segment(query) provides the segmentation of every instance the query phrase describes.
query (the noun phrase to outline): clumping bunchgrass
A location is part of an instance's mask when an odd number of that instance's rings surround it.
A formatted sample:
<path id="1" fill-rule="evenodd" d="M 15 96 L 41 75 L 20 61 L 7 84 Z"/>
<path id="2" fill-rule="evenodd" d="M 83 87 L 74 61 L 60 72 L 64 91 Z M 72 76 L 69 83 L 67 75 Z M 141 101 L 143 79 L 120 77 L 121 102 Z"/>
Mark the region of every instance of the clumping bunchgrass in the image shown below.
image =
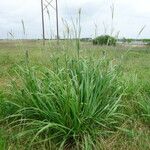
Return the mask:
<path id="1" fill-rule="evenodd" d="M 143 93 L 140 97 L 140 99 L 136 101 L 137 105 L 137 108 L 136 109 L 138 117 L 146 124 L 149 126 L 150 124 L 149 125 L 150 121 L 150 97 L 148 95 L 144 94 Z"/>
<path id="2" fill-rule="evenodd" d="M 137 114 L 142 120 L 143 122 L 144 120 L 144 123 L 148 124 L 149 128 L 150 126 L 149 127 L 150 123 L 150 89 L 149 82 L 145 80 L 145 81 L 142 82 L 142 86 L 143 88 L 141 89 L 141 93 L 140 97 L 137 101 L 137 107 L 136 111 L 137 109 Z"/>
<path id="3" fill-rule="evenodd" d="M 80 43 L 81 29 L 81 8 L 76 19 L 72 21 L 73 35 L 67 22 L 64 22 L 67 30 L 67 40 L 61 41 L 58 48 L 55 41 L 50 41 L 46 42 L 45 46 L 41 46 L 41 41 L 21 41 L 7 42 L 3 45 L 0 42 L 0 48 L 4 50 L 0 52 L 0 65 L 2 65 L 0 71 L 1 79 L 8 76 L 8 72 L 13 79 L 10 88 L 6 89 L 5 94 L 0 92 L 0 127 L 3 127 L 0 131 L 0 149 L 9 149 L 20 149 L 59 150 L 91 150 L 110 149 L 114 150 L 119 149 L 150 149 L 150 135 L 149 129 L 150 115 L 150 103 L 149 82 L 147 82 L 149 75 L 149 52 L 147 47 L 137 48 L 126 47 L 117 44 L 117 47 L 99 46 L 93 46 L 90 42 Z M 114 31 L 113 26 L 114 10 L 114 6 L 111 7 L 112 17 L 112 21 L 111 36 Z M 23 33 L 25 36 L 25 28 L 24 23 L 22 20 Z M 20 48 L 16 52 L 16 42 Z M 138 74 L 143 81 L 143 76 L 145 83 L 140 80 Z M 144 28 L 144 26 L 138 35 L 140 35 Z M 0 82 L 0 88 L 4 85 Z M 74 40 L 71 39 L 72 35 Z M 4 135 L 9 135 L 8 137 Z"/>
<path id="4" fill-rule="evenodd" d="M 3 141 L 9 145 L 8 149 L 60 149 L 90 149 L 110 149 L 114 150 L 119 149 L 150 149 L 149 110 L 149 102 L 150 90 L 149 77 L 150 73 L 149 68 L 149 47 L 136 47 L 132 49 L 121 63 L 121 68 L 113 65 L 119 62 L 121 56 L 127 53 L 124 46 L 108 47 L 93 46 L 89 42 L 81 43 L 80 57 L 75 59 L 74 54 L 76 54 L 75 48 L 71 45 L 66 45 L 62 40 L 62 44 L 65 50 L 56 51 L 55 47 L 52 47 L 53 43 L 51 41 L 51 49 L 44 51 L 39 51 L 38 42 L 33 43 L 24 41 L 29 52 L 29 59 L 24 58 L 25 54 L 20 51 L 13 50 L 13 40 L 10 46 L 7 42 L 3 42 L 3 47 L 1 47 L 0 55 L 2 59 L 0 73 L 0 90 L 4 90 L 0 94 L 0 118 L 7 122 L 0 122 L 0 127 L 3 131 L 0 137 L 3 146 Z M 122 97 L 118 100 L 115 114 L 120 113 L 117 115 L 106 117 L 111 106 L 108 102 L 110 97 L 110 104 L 112 104 L 112 99 L 115 99 L 113 93 L 117 87 L 116 98 Z M 12 85 L 12 90 L 5 85 L 9 84 L 10 75 L 13 80 Z M 106 106 L 104 113 L 92 115 L 99 109 L 102 110 Z M 9 55 L 9 61 L 3 61 L 6 56 Z M 5 140 L 5 135 L 13 135 Z M 24 65 L 35 66 L 33 67 L 22 67 Z M 113 59 L 112 63 L 106 60 L 107 58 L 111 60 Z M 105 57 L 105 60 L 100 60 L 100 57 Z M 99 96 L 97 91 L 103 91 Z M 97 105 L 99 101 L 102 105 Z M 119 114 L 123 118 L 119 119 Z M 98 116 L 102 116 L 100 121 Z M 124 116 L 128 117 L 124 121 Z M 5 130 L 6 126 L 10 130 Z M 66 54 L 69 58 L 65 59 Z M 104 104 L 104 99 L 106 100 L 106 104 Z M 91 104 L 87 103 L 89 99 Z M 78 106 L 76 102 L 80 102 Z M 102 54 L 105 50 L 105 55 Z M 101 82 L 98 82 L 98 77 Z M 32 145 L 32 148 L 27 147 Z M 22 66 L 18 68 L 17 65 Z M 97 95 L 94 97 L 90 95 Z M 52 126 L 49 125 L 53 122 Z M 16 75 L 14 69 L 17 73 Z"/>
<path id="5" fill-rule="evenodd" d="M 3 138 L 3 133 L 1 129 L 0 130 L 0 150 L 5 150 L 6 148 L 6 141 L 4 137 Z"/>
<path id="6" fill-rule="evenodd" d="M 4 137 L 3 129 L 1 127 L 1 123 L 0 126 L 0 150 L 5 150 L 5 147 L 6 141 Z M 1 108 L 3 108 L 4 101 L 3 100 L 4 96 L 3 98 L 3 94 L 0 90 L 0 118 L 1 120 L 4 116 L 2 115 L 4 114 L 3 111 L 5 111 Z"/>
<path id="7" fill-rule="evenodd" d="M 12 108 L 11 114 L 5 116 L 8 123 L 8 127 L 15 130 L 17 132 L 16 139 L 30 139 L 28 146 L 34 146 L 40 143 L 55 145 L 56 149 L 97 149 L 93 146 L 102 138 L 106 138 L 110 135 L 115 132 L 118 127 L 120 127 L 125 116 L 122 111 L 122 103 L 123 87 L 120 81 L 120 71 L 119 67 L 114 65 L 105 59 L 94 60 L 92 59 L 73 59 L 65 58 L 65 66 L 58 65 L 55 69 L 50 69 L 46 67 L 38 68 L 26 66 L 24 67 L 20 67 L 20 71 L 18 71 L 18 82 L 13 81 L 11 85 L 11 89 L 9 97 L 9 100 L 5 100 L 5 104 Z M 50 145 L 49 148 L 54 149 Z"/>

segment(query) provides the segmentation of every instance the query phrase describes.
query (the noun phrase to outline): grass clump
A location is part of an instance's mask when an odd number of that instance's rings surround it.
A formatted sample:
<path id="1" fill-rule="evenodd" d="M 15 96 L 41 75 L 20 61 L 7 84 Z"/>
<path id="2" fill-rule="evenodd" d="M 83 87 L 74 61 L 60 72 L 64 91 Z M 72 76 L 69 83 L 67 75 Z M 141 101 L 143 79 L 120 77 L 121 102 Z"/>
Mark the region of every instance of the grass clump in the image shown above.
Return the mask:
<path id="1" fill-rule="evenodd" d="M 18 76 L 20 80 L 20 83 L 12 83 L 11 100 L 5 102 L 15 108 L 17 109 L 12 115 L 8 115 L 7 119 L 10 121 L 10 127 L 18 129 L 19 128 L 17 136 L 20 139 L 26 137 L 31 137 L 29 146 L 39 143 L 48 142 L 54 143 L 59 149 L 85 149 L 90 146 L 93 150 L 95 141 L 102 137 L 106 138 L 109 134 L 113 133 L 120 124 L 123 118 L 121 102 L 122 95 L 121 90 L 122 86 L 119 81 L 120 72 L 117 67 L 114 66 L 109 62 L 105 60 L 99 60 L 97 61 L 81 59 L 79 60 L 66 60 L 66 66 L 54 70 L 46 68 L 37 69 L 30 67 L 21 68 Z"/>
<path id="2" fill-rule="evenodd" d="M 1 129 L 0 130 L 0 150 L 5 150 L 6 148 L 6 141 L 4 137 L 3 138 L 3 133 Z"/>
<path id="3" fill-rule="evenodd" d="M 142 94 L 142 95 L 138 101 L 137 102 L 137 114 L 139 117 L 144 123 L 149 125 L 150 121 L 150 97 L 148 95 L 144 94 Z"/>
<path id="4" fill-rule="evenodd" d="M 94 39 L 93 40 L 93 45 L 102 45 L 115 46 L 117 41 L 116 38 L 108 35 L 104 35 L 97 37 Z"/>

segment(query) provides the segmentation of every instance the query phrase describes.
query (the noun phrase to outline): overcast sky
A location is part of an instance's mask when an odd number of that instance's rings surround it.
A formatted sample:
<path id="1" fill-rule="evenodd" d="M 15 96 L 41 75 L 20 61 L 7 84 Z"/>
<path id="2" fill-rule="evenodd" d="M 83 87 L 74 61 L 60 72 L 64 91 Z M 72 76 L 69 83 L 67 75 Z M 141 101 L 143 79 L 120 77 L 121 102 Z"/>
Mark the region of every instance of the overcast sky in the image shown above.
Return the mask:
<path id="1" fill-rule="evenodd" d="M 113 24 L 114 30 L 113 34 L 116 35 L 120 31 L 119 37 L 125 37 L 136 38 L 139 32 L 144 25 L 145 27 L 140 38 L 150 38 L 150 0 L 58 0 L 59 6 L 59 12 L 60 28 L 61 36 L 64 30 L 65 30 L 61 20 L 63 19 L 67 20 L 71 27 L 71 22 L 72 18 L 75 19 L 78 9 L 82 7 L 82 17 L 81 21 L 82 29 L 82 37 L 93 37 L 95 34 L 95 24 L 97 25 L 97 29 L 98 35 L 106 33 L 110 35 L 112 23 L 111 18 L 111 11 L 110 7 L 114 2 L 114 17 Z M 8 32 L 12 32 L 16 38 L 41 38 L 41 13 L 40 0 L 0 0 L 0 38 L 6 38 L 9 36 Z M 46 29 L 47 37 L 51 34 L 50 33 L 56 34 L 55 23 L 55 11 L 50 7 L 50 21 L 49 21 L 47 13 L 45 12 Z M 23 34 L 21 20 L 25 22 L 26 33 L 25 37 Z M 55 6 L 55 4 L 53 1 L 52 5 Z M 105 32 L 105 28 L 107 29 Z"/>

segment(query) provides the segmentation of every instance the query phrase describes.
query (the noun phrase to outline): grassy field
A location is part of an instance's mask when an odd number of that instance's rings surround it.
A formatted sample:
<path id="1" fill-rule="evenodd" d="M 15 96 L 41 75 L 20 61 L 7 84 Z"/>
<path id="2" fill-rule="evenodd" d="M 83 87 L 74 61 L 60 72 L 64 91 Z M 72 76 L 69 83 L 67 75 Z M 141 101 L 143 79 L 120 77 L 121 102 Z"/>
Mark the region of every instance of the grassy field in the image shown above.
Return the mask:
<path id="1" fill-rule="evenodd" d="M 28 149 L 53 149 L 82 149 L 87 150 L 98 149 L 146 150 L 150 149 L 150 60 L 150 47 L 146 46 L 141 47 L 133 46 L 118 45 L 114 47 L 102 46 L 94 46 L 89 42 L 82 42 L 79 57 L 77 56 L 76 45 L 74 41 L 61 41 L 59 45 L 54 41 L 47 41 L 44 47 L 41 41 L 0 41 L 0 101 L 1 105 L 0 110 L 1 125 L 0 136 L 0 150 L 7 149 L 12 150 L 19 149 L 23 150 Z M 49 102 L 55 100 L 53 103 Z M 76 100 L 79 101 L 77 105 Z M 51 85 L 53 88 L 48 87 Z"/>

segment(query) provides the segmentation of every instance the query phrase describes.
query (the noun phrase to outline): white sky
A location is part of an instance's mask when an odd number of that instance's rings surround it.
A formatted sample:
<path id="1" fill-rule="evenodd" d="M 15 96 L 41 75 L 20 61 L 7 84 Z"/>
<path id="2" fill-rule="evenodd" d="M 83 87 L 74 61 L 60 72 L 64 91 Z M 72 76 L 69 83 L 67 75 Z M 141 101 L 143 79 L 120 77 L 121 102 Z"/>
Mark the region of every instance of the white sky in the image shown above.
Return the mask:
<path id="1" fill-rule="evenodd" d="M 61 33 L 63 33 L 64 27 L 62 24 L 61 18 L 63 18 L 71 24 L 71 18 L 75 18 L 77 14 L 77 10 L 82 7 L 82 17 L 81 21 L 82 27 L 82 37 L 89 37 L 94 36 L 95 32 L 95 23 L 98 27 L 98 34 L 104 34 L 104 23 L 107 29 L 107 34 L 111 33 L 110 32 L 111 24 L 111 15 L 110 6 L 114 3 L 115 8 L 115 12 L 113 24 L 114 28 L 114 35 L 120 30 L 120 37 L 125 37 L 136 38 L 138 33 L 143 26 L 146 26 L 140 38 L 150 38 L 150 0 L 58 0 L 59 6 L 60 30 Z M 7 38 L 8 32 L 13 32 L 16 38 L 41 38 L 41 13 L 40 0 L 0 0 L 0 38 Z M 46 11 L 45 13 L 46 27 L 47 38 L 50 34 L 51 29 L 54 35 L 56 33 L 55 24 L 55 15 L 54 10 L 50 8 L 50 13 L 51 21 L 49 22 Z M 23 35 L 21 20 L 24 20 L 26 29 L 26 36 Z"/>

